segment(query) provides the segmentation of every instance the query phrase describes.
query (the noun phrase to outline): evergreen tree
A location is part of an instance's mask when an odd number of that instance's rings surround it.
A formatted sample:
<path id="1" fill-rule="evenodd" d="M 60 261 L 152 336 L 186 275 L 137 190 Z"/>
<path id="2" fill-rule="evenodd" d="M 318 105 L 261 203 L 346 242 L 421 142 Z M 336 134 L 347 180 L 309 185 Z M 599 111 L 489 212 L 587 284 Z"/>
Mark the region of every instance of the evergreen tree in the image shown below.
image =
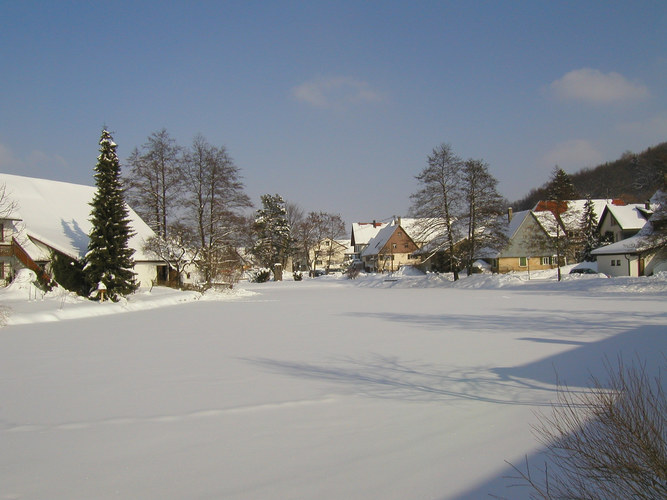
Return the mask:
<path id="1" fill-rule="evenodd" d="M 552 172 L 552 176 L 547 188 L 549 200 L 558 201 L 574 200 L 578 198 L 578 194 L 570 177 L 564 170 L 556 166 Z"/>
<path id="2" fill-rule="evenodd" d="M 600 246 L 601 242 L 600 234 L 597 227 L 597 216 L 594 209 L 594 205 L 589 195 L 585 204 L 584 209 L 580 223 L 581 232 L 582 246 L 579 257 L 579 261 L 585 261 L 590 262 L 595 261 L 595 257 L 591 255 L 591 251 Z"/>
<path id="3" fill-rule="evenodd" d="M 92 202 L 91 220 L 92 226 L 88 248 L 85 260 L 85 272 L 89 282 L 93 284 L 104 283 L 107 295 L 111 300 L 116 300 L 135 291 L 138 286 L 135 281 L 132 255 L 134 251 L 127 246 L 132 233 L 120 175 L 120 166 L 116 151 L 117 146 L 113 141 L 110 133 L 105 129 L 101 134 L 98 160 L 94 170 L 97 190 Z"/>
<path id="4" fill-rule="evenodd" d="M 287 217 L 285 202 L 282 197 L 277 194 L 273 196 L 267 194 L 261 196 L 262 208 L 257 210 L 254 224 L 257 240 L 253 248 L 252 252 L 259 260 L 264 267 L 272 268 L 277 262 L 285 266 L 292 244 L 291 230 Z"/>

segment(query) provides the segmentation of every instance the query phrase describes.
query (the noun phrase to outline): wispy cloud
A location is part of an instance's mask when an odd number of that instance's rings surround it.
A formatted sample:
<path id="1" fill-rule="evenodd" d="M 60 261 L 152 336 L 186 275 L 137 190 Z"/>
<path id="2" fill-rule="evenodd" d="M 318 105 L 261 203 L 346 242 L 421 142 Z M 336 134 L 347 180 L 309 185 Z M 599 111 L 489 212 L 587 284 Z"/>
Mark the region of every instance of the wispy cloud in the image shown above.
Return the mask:
<path id="1" fill-rule="evenodd" d="M 557 165 L 566 170 L 572 169 L 577 170 L 586 167 L 598 165 L 604 161 L 604 156 L 593 144 L 586 140 L 580 139 L 576 139 L 563 142 L 558 144 L 544 155 L 541 160 L 542 166 L 551 168 Z"/>
<path id="2" fill-rule="evenodd" d="M 621 74 L 613 72 L 605 74 L 596 69 L 588 68 L 583 68 L 569 72 L 559 79 L 550 84 L 550 89 L 557 97 L 567 100 L 574 100 L 598 104 L 603 104 L 645 99 L 650 95 L 648 89 L 641 83 L 629 80 Z"/>
<path id="3" fill-rule="evenodd" d="M 656 144 L 664 141 L 667 136 L 667 112 L 650 117 L 643 121 L 622 122 L 616 125 L 616 130 L 626 137 L 630 137 L 637 142 L 645 144 Z"/>
<path id="4" fill-rule="evenodd" d="M 41 151 L 35 150 L 31 152 L 24 158 L 17 157 L 14 153 L 11 148 L 4 144 L 0 143 L 0 170 L 7 172 L 16 172 L 20 173 L 24 170 L 52 169 L 67 166 L 66 160 L 62 157 L 58 155 L 50 155 Z"/>
<path id="5" fill-rule="evenodd" d="M 357 104 L 377 102 L 383 100 L 384 96 L 382 93 L 374 89 L 366 82 L 349 77 L 330 77 L 328 78 L 320 78 L 307 81 L 292 89 L 292 95 L 299 101 L 315 107 L 329 109 L 338 109 Z"/>

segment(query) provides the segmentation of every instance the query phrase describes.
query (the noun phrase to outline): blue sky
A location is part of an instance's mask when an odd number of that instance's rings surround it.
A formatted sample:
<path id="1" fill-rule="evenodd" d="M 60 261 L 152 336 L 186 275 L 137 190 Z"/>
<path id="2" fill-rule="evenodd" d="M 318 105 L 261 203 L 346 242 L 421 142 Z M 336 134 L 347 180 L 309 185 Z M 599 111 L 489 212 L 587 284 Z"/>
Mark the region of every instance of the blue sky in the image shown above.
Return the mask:
<path id="1" fill-rule="evenodd" d="M 0 2 L 0 171 L 92 185 L 100 131 L 105 124 L 112 131 L 122 160 L 156 130 L 164 128 L 184 147 L 200 132 L 212 145 L 225 145 L 243 174 L 247 193 L 257 205 L 261 194 L 277 193 L 307 210 L 340 213 L 348 223 L 406 215 L 418 175 L 432 149 L 445 141 L 463 158 L 485 159 L 504 196 L 514 201 L 547 181 L 555 164 L 570 172 L 615 159 L 627 150 L 638 152 L 667 139 L 667 3 L 663 1 L 529 1 L 525 2 L 399 2 L 307 2 L 232 1 L 202 2 L 55 2 Z"/>

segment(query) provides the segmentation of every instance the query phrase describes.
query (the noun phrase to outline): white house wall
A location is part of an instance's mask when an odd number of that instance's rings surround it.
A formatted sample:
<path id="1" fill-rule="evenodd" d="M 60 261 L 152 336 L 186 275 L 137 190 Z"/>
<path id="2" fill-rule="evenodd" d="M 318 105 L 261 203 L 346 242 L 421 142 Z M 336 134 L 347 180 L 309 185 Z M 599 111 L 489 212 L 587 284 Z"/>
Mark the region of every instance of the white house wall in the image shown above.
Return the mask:
<path id="1" fill-rule="evenodd" d="M 598 272 L 614 277 L 632 276 L 636 277 L 639 276 L 639 257 L 636 255 L 629 255 L 625 254 L 613 255 L 597 255 Z"/>
<path id="2" fill-rule="evenodd" d="M 157 278 L 157 266 L 155 263 L 141 262 L 135 262 L 135 265 L 133 269 L 136 274 L 136 279 L 139 283 L 141 287 L 151 287 Z"/>

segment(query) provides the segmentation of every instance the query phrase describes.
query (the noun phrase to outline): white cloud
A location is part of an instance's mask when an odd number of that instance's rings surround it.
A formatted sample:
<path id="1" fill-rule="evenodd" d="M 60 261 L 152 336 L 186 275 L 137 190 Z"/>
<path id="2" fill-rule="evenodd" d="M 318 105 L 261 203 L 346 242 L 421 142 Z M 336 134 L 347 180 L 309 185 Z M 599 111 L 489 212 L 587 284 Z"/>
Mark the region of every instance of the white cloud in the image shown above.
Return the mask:
<path id="1" fill-rule="evenodd" d="M 544 167 L 552 168 L 557 165 L 564 170 L 578 170 L 583 168 L 597 165 L 604 162 L 604 156 L 595 146 L 588 141 L 580 139 L 571 140 L 558 144 L 543 156 L 540 163 Z"/>
<path id="2" fill-rule="evenodd" d="M 566 73 L 562 78 L 551 83 L 550 89 L 561 99 L 582 101 L 597 104 L 611 103 L 632 100 L 639 100 L 647 98 L 649 94 L 648 88 L 638 82 L 629 80 L 622 75 L 614 72 L 605 74 L 595 69 L 583 68 Z"/>
<path id="3" fill-rule="evenodd" d="M 379 92 L 375 90 L 366 82 L 348 77 L 330 77 L 310 80 L 292 89 L 293 96 L 299 101 L 315 107 L 333 109 L 340 108 L 361 103 L 378 102 L 383 99 L 383 95 Z"/>

